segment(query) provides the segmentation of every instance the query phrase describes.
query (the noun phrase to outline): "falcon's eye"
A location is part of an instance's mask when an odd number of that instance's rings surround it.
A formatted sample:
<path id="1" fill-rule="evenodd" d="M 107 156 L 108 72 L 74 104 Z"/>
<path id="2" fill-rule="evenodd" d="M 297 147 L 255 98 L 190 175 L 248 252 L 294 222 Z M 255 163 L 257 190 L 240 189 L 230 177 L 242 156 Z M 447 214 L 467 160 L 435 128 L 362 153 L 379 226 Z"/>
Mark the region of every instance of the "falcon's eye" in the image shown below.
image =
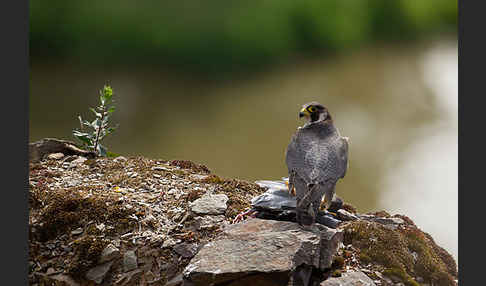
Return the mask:
<path id="1" fill-rule="evenodd" d="M 311 113 L 317 112 L 316 111 L 317 109 L 313 106 L 311 106 L 306 109 Z"/>

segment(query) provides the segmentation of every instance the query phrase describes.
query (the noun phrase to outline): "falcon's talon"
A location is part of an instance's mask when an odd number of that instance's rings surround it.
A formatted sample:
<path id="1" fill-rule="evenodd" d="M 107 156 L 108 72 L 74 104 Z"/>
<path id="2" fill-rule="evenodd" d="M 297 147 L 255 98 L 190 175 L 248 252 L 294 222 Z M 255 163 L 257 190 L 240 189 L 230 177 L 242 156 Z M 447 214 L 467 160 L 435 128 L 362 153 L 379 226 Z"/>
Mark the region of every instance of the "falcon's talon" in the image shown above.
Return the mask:
<path id="1" fill-rule="evenodd" d="M 255 217 L 253 216 L 256 211 L 252 209 L 250 209 L 248 210 L 243 212 L 239 214 L 233 219 L 232 224 L 234 224 L 244 220 L 244 216 L 247 215 L 251 217 Z"/>

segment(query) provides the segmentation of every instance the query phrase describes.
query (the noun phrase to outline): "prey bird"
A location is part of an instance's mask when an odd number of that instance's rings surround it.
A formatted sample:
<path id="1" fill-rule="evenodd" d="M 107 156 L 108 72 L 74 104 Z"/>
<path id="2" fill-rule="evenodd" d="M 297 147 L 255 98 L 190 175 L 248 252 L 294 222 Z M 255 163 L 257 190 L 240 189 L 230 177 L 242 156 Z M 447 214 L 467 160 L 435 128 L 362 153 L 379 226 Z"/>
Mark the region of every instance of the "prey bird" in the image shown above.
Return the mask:
<path id="1" fill-rule="evenodd" d="M 286 163 L 288 168 L 289 178 L 289 192 L 295 192 L 297 202 L 296 209 L 296 219 L 300 226 L 310 226 L 315 223 L 316 216 L 320 208 L 321 203 L 324 196 L 324 204 L 327 210 L 330 205 L 335 193 L 335 186 L 338 180 L 345 176 L 348 166 L 348 138 L 341 136 L 338 130 L 334 125 L 333 120 L 326 107 L 317 102 L 311 102 L 303 105 L 299 113 L 299 118 L 304 117 L 308 120 L 303 126 L 298 128 L 297 132 L 293 135 L 286 151 Z"/>

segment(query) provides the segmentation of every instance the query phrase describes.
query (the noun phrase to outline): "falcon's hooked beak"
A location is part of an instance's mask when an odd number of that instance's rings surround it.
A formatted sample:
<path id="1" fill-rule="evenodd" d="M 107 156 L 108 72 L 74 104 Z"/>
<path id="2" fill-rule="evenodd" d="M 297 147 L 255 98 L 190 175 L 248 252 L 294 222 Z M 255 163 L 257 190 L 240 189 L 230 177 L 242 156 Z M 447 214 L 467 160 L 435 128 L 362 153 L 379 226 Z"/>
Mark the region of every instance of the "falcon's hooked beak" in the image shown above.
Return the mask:
<path id="1" fill-rule="evenodd" d="M 308 118 L 310 117 L 310 113 L 309 112 L 306 108 L 302 108 L 302 109 L 299 113 L 299 118 L 305 117 Z"/>

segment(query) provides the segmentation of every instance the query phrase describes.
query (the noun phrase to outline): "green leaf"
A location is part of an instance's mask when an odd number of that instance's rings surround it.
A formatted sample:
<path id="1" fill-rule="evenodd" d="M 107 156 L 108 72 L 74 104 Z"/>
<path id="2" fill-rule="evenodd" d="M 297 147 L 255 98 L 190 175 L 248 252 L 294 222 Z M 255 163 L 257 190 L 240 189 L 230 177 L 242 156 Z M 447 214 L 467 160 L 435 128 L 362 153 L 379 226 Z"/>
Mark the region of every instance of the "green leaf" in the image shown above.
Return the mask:
<path id="1" fill-rule="evenodd" d="M 115 110 L 115 106 L 111 106 L 107 111 L 109 113 L 113 113 Z"/>
<path id="2" fill-rule="evenodd" d="M 107 157 L 112 158 L 114 158 L 119 156 L 121 155 L 113 152 L 108 151 L 106 152 L 107 156 Z"/>
<path id="3" fill-rule="evenodd" d="M 84 143 L 84 144 L 91 145 L 93 144 L 93 141 L 89 133 L 81 132 L 77 130 L 73 130 L 73 136 Z"/>
<path id="4" fill-rule="evenodd" d="M 102 114 L 98 112 L 93 108 L 90 108 L 90 110 L 94 113 L 97 118 L 101 118 L 102 116 Z"/>
<path id="5" fill-rule="evenodd" d="M 101 120 L 97 118 L 97 119 L 94 120 L 90 125 L 95 129 L 97 129 L 101 124 Z"/>

